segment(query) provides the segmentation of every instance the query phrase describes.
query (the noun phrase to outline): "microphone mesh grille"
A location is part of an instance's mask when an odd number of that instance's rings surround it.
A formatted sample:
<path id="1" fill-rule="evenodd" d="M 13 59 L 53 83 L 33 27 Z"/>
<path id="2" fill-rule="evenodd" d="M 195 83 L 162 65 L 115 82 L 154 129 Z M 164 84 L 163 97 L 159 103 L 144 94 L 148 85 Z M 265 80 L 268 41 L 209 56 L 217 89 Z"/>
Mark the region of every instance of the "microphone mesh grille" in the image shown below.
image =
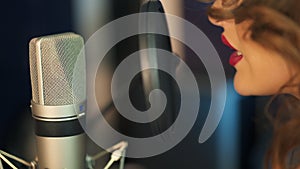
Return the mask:
<path id="1" fill-rule="evenodd" d="M 61 34 L 51 35 L 32 39 L 29 44 L 30 64 L 30 69 L 32 88 L 32 102 L 43 105 L 65 105 L 83 102 L 85 99 L 85 66 L 84 51 L 83 49 L 84 45 L 82 37 L 73 33 L 63 33 Z"/>

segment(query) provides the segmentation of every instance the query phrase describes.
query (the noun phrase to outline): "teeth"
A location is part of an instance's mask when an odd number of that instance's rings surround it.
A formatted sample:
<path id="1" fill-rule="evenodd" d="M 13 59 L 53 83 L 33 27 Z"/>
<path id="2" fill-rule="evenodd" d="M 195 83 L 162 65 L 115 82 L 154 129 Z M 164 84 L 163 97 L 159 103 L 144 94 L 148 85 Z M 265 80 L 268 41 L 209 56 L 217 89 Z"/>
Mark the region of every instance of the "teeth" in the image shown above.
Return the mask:
<path id="1" fill-rule="evenodd" d="M 237 50 L 237 55 L 242 56 L 243 55 L 242 52 L 238 51 Z"/>

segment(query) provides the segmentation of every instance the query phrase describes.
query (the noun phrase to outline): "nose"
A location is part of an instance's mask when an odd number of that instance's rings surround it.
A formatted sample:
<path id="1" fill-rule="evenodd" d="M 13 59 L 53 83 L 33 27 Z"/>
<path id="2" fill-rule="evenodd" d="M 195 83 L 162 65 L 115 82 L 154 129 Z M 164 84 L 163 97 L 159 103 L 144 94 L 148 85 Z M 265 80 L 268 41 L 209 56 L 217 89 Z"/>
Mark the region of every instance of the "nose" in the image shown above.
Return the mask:
<path id="1" fill-rule="evenodd" d="M 226 5 L 224 8 L 223 1 L 221 0 L 215 0 L 212 5 L 211 8 L 214 9 L 222 9 L 226 8 L 230 10 L 235 8 L 239 6 L 244 1 L 242 0 L 237 0 L 231 5 L 226 7 Z M 233 17 L 231 17 L 227 19 L 222 20 L 218 20 L 210 16 L 208 16 L 209 21 L 213 24 L 217 26 L 224 27 L 222 28 L 226 27 L 231 26 L 232 23 L 234 23 L 234 19 L 231 18 Z"/>
<path id="2" fill-rule="evenodd" d="M 216 19 L 210 16 L 208 16 L 209 21 L 213 24 L 217 26 L 219 26 L 223 27 L 222 21 Z M 212 5 L 211 8 L 214 9 L 218 9 L 222 8 L 222 0 L 215 0 Z"/>
<path id="3" fill-rule="evenodd" d="M 212 16 L 208 16 L 208 20 L 214 25 L 218 26 L 223 27 L 223 21 L 221 21 L 211 17 Z"/>

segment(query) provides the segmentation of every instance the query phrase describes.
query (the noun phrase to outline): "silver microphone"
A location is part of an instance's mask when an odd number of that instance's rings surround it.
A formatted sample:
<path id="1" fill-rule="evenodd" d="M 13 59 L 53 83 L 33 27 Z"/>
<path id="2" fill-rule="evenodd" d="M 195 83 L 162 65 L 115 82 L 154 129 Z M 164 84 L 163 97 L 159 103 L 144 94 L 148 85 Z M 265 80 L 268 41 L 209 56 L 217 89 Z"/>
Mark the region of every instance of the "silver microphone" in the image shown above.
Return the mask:
<path id="1" fill-rule="evenodd" d="M 86 95 L 85 91 L 86 81 L 85 71 L 86 71 L 84 48 L 83 38 L 79 35 L 71 32 L 45 36 L 34 38 L 30 41 L 29 46 L 30 75 L 31 79 L 32 95 L 31 107 L 33 116 L 35 123 L 35 130 L 36 138 L 38 163 L 39 169 L 81 169 L 85 168 L 85 159 L 86 155 L 85 142 L 85 134 L 79 120 L 84 120 L 85 115 Z"/>

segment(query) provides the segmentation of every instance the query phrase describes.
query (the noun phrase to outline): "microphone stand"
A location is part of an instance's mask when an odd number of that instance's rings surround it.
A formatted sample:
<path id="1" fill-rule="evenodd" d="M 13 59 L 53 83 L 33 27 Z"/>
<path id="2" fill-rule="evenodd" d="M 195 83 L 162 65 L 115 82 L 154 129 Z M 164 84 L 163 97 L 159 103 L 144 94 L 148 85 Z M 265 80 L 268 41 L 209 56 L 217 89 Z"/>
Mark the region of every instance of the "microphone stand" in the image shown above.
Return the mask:
<path id="1" fill-rule="evenodd" d="M 18 169 L 15 165 L 10 162 L 6 157 L 7 157 L 16 161 L 17 162 L 18 162 L 26 166 L 30 169 L 37 169 L 37 161 L 36 159 L 30 162 L 28 162 L 20 158 L 10 154 L 1 150 L 0 151 L 0 169 L 4 169 L 2 164 L 2 160 L 9 166 L 14 169 Z"/>
<path id="2" fill-rule="evenodd" d="M 125 158 L 126 152 L 126 148 L 128 147 L 128 143 L 124 141 L 122 141 L 118 143 L 111 147 L 106 150 L 102 151 L 97 154 L 93 156 L 91 156 L 87 155 L 86 160 L 87 165 L 88 169 L 94 169 L 95 161 L 100 158 L 107 154 L 107 153 L 112 152 L 111 156 L 109 161 L 104 168 L 104 169 L 108 169 L 113 163 L 114 162 L 120 160 L 120 162 L 119 169 L 124 169 Z"/>
<path id="3" fill-rule="evenodd" d="M 113 163 L 114 162 L 120 160 L 120 162 L 119 169 L 124 169 L 125 160 L 126 150 L 128 143 L 124 141 L 122 141 L 118 143 L 111 147 L 106 150 L 102 151 L 97 154 L 93 156 L 88 155 L 86 156 L 86 160 L 87 168 L 90 169 L 94 169 L 94 167 L 96 160 L 97 160 L 110 152 L 112 152 L 111 157 L 109 161 L 104 168 L 105 169 L 109 169 L 109 168 Z M 18 169 L 17 167 L 6 158 L 7 157 L 28 167 L 28 169 L 37 169 L 38 163 L 38 159 L 36 159 L 30 162 L 28 162 L 20 158 L 1 150 L 0 151 L 0 169 L 4 169 L 2 164 L 2 160 L 9 166 L 13 169 Z"/>

